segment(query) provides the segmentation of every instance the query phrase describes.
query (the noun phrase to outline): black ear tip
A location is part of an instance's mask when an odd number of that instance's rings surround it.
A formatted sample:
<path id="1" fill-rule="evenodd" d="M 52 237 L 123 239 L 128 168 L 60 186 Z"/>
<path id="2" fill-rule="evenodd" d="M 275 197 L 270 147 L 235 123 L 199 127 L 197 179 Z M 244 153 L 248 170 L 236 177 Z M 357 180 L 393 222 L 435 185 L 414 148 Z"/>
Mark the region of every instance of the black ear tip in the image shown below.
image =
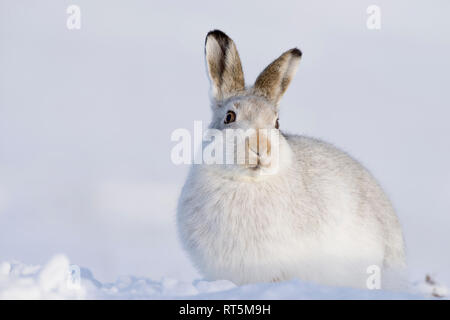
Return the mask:
<path id="1" fill-rule="evenodd" d="M 209 31 L 207 35 L 207 37 L 211 35 L 214 35 L 216 37 L 227 37 L 227 35 L 223 32 L 221 30 L 215 29 L 216 30 Z"/>
<path id="2" fill-rule="evenodd" d="M 300 58 L 302 56 L 302 52 L 297 48 L 295 48 L 291 50 L 291 54 L 295 56 Z"/>
<path id="3" fill-rule="evenodd" d="M 216 29 L 209 32 L 208 33 L 206 37 L 205 42 L 206 44 L 207 39 L 211 36 L 212 36 L 220 43 L 227 42 L 229 38 L 225 33 L 220 30 Z"/>

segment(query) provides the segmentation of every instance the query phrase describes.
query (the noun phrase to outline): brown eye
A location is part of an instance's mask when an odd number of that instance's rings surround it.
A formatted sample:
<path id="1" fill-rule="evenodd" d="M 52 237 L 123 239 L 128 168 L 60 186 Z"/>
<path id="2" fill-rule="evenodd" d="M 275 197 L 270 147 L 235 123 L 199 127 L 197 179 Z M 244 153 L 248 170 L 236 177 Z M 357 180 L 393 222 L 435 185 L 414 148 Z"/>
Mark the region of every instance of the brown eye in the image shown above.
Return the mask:
<path id="1" fill-rule="evenodd" d="M 235 121 L 236 117 L 236 116 L 235 112 L 232 111 L 228 111 L 225 118 L 224 123 L 227 124 Z"/>
<path id="2" fill-rule="evenodd" d="M 279 129 L 279 119 L 277 119 L 275 124 L 275 128 L 278 129 Z"/>

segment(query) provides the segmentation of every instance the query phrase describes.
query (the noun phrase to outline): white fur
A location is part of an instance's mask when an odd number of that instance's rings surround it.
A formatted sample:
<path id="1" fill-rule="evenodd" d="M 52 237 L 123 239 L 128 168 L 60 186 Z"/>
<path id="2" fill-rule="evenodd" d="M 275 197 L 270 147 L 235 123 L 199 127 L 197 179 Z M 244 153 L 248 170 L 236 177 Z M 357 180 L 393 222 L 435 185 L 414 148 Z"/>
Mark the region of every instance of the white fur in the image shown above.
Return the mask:
<path id="1" fill-rule="evenodd" d="M 279 144 L 280 152 L 279 171 L 273 175 L 259 175 L 259 171 L 240 165 L 194 165 L 183 188 L 179 201 L 177 216 L 179 232 L 182 242 L 196 266 L 209 279 L 227 279 L 239 284 L 288 280 L 293 278 L 335 285 L 366 286 L 367 268 L 372 265 L 393 269 L 405 267 L 404 247 L 401 228 L 390 202 L 376 181 L 365 168 L 347 154 L 324 142 L 308 137 L 282 134 Z M 260 128 L 262 124 L 270 125 L 277 116 L 277 109 L 264 99 L 249 94 L 224 101 L 219 108 L 213 103 L 213 119 L 210 127 L 222 130 L 226 128 L 222 121 L 227 110 L 235 110 L 237 115 L 233 128 Z"/>

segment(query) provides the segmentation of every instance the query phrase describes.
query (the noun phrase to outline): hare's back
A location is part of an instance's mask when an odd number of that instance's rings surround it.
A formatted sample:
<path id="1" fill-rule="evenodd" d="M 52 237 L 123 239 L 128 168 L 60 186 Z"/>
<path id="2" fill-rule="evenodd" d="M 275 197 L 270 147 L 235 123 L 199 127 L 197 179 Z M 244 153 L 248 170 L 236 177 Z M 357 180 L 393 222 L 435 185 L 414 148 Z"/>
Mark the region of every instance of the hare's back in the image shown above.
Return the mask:
<path id="1" fill-rule="evenodd" d="M 390 229 L 400 227 L 390 201 L 378 183 L 368 170 L 363 167 L 360 163 L 349 155 L 330 144 L 321 140 L 304 136 L 290 135 L 285 136 L 295 155 L 295 176 L 301 177 L 302 183 L 315 199 L 322 202 L 322 207 L 330 209 L 340 218 L 346 215 L 354 215 L 368 223 L 378 224 L 380 231 L 386 232 Z"/>
<path id="2" fill-rule="evenodd" d="M 361 164 L 346 153 L 323 141 L 305 136 L 284 135 L 295 154 L 295 176 L 301 177 L 302 183 L 309 194 L 309 199 L 313 199 L 326 213 L 328 221 L 333 221 L 339 224 L 343 221 L 352 221 L 349 223 L 358 227 L 352 229 L 353 230 L 362 228 L 359 233 L 363 232 L 374 241 L 384 243 L 384 265 L 397 266 L 404 266 L 404 243 L 400 224 L 390 201 L 378 183 L 368 170 L 364 168 Z"/>

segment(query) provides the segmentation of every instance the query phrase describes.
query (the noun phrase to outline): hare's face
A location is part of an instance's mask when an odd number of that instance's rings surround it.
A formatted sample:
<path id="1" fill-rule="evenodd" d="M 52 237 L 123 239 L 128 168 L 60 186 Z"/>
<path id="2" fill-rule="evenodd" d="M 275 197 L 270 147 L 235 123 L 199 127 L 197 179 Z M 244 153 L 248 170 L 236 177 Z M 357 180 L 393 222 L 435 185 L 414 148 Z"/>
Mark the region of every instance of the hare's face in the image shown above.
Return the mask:
<path id="1" fill-rule="evenodd" d="M 284 155 L 287 151 L 283 149 L 290 148 L 279 131 L 278 109 L 264 98 L 257 96 L 249 95 L 230 98 L 220 106 L 214 106 L 213 120 L 209 128 L 221 130 L 224 141 L 224 164 L 227 171 L 234 167 L 234 174 L 237 170 L 241 175 L 248 176 L 271 175 L 277 173 L 280 168 L 279 165 L 285 162 L 280 162 L 280 146 Z"/>
<path id="2" fill-rule="evenodd" d="M 279 131 L 278 114 L 278 103 L 289 84 L 295 72 L 302 53 L 297 49 L 292 49 L 286 52 L 273 62 L 260 74 L 252 87 L 246 88 L 239 55 L 233 41 L 221 31 L 216 30 L 208 33 L 205 44 L 206 60 L 207 69 L 211 85 L 213 117 L 210 128 L 220 130 L 225 138 L 226 168 L 232 172 L 236 171 L 251 176 L 275 174 L 284 166 L 291 161 L 292 153 L 288 144 Z M 232 152 L 231 162 L 229 156 Z"/>
<path id="3" fill-rule="evenodd" d="M 278 109 L 261 96 L 248 96 L 234 97 L 226 101 L 221 106 L 213 107 L 213 121 L 211 127 L 219 130 L 228 129 L 241 129 L 245 130 L 250 129 L 278 129 L 279 125 L 278 120 Z"/>

